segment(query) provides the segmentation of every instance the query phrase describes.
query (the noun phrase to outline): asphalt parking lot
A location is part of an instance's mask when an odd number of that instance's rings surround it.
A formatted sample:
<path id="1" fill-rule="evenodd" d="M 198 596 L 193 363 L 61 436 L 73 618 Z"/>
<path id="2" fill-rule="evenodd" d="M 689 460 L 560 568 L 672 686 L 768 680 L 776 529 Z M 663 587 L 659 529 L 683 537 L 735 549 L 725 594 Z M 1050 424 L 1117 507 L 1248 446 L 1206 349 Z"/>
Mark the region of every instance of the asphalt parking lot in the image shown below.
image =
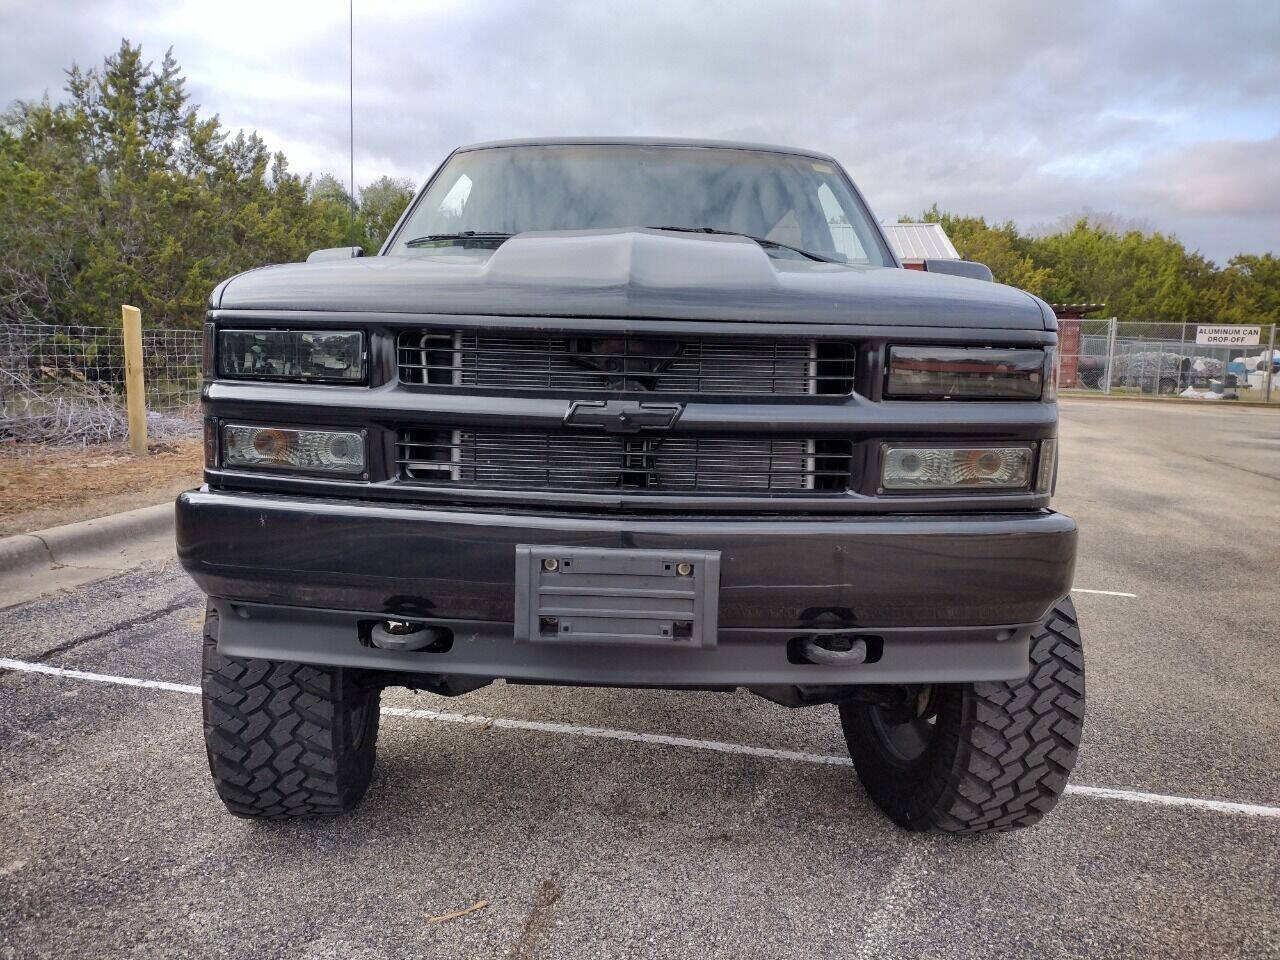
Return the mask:
<path id="1" fill-rule="evenodd" d="M 1075 791 L 1036 829 L 979 839 L 908 835 L 889 825 L 867 801 L 845 757 L 834 707 L 792 711 L 746 695 L 492 686 L 455 701 L 388 690 L 384 715 L 374 784 L 359 810 L 337 822 L 256 824 L 228 816 L 208 783 L 196 693 L 202 597 L 171 560 L 0 612 L 0 658 L 90 673 L 54 676 L 25 666 L 0 669 L 0 957 L 165 956 L 353 958 L 450 957 L 1280 957 L 1280 722 L 1277 579 L 1280 574 L 1280 412 L 1078 400 L 1064 403 L 1058 507 L 1081 520 L 1076 602 L 1086 640 L 1089 703 L 1085 740 L 1074 780 Z M 487 906 L 441 923 L 428 921 L 484 900 Z M 412 710 L 475 714 L 469 723 Z"/>

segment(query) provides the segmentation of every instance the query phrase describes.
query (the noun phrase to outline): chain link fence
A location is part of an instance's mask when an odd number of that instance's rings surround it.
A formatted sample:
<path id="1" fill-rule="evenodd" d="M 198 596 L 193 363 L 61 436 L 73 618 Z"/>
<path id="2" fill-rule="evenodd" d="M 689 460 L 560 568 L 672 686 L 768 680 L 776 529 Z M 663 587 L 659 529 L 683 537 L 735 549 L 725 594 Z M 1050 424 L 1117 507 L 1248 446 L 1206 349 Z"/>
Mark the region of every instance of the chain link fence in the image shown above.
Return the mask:
<path id="1" fill-rule="evenodd" d="M 126 437 L 124 340 L 122 328 L 112 327 L 24 324 L 0 324 L 0 440 L 53 443 L 91 443 Z M 193 434 L 199 431 L 198 413 L 202 378 L 202 330 L 143 329 L 142 342 L 148 434 L 157 439 Z"/>
<path id="2" fill-rule="evenodd" d="M 1114 318 L 1103 320 L 1059 319 L 1059 389 L 1064 392 L 1100 393 L 1119 396 L 1150 395 L 1176 396 L 1191 399 L 1232 399 L 1259 402 L 1280 402 L 1280 353 L 1275 325 L 1234 329 L 1245 333 L 1235 338 L 1253 341 L 1236 346 L 1197 342 L 1200 328 L 1194 324 L 1122 321 Z M 1253 329 L 1259 331 L 1256 338 L 1248 335 Z"/>

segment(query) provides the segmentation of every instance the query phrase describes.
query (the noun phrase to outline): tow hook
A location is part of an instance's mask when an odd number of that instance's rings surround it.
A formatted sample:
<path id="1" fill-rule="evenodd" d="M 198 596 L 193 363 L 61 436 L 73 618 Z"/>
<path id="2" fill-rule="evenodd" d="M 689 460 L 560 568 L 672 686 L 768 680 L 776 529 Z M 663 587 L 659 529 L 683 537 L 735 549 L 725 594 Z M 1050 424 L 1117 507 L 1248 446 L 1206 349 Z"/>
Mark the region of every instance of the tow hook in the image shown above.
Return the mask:
<path id="1" fill-rule="evenodd" d="M 373 646 L 383 649 L 395 651 L 418 651 L 440 644 L 450 637 L 447 629 L 409 621 L 387 620 L 373 626 L 369 638 Z"/>
<path id="2" fill-rule="evenodd" d="M 800 653 L 812 663 L 839 666 L 850 666 L 862 664 L 866 661 L 868 652 L 866 641 L 846 634 L 817 634 L 804 638 L 800 645 Z"/>

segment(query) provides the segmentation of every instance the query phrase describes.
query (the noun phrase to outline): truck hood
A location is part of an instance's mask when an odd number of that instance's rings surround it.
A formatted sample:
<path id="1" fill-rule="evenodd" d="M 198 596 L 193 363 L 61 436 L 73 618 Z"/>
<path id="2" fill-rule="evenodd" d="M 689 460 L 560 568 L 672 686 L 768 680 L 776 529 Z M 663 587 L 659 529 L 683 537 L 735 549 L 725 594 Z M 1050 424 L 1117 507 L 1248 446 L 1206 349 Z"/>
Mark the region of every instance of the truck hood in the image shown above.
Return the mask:
<path id="1" fill-rule="evenodd" d="M 1052 320 L 1034 297 L 1014 288 L 982 281 L 894 268 L 857 266 L 770 257 L 757 243 L 744 238 L 635 229 L 525 233 L 508 240 L 492 252 L 451 248 L 413 254 L 274 266 L 241 273 L 214 289 L 210 306 L 227 310 L 637 318 L 1025 329 L 1043 330 Z"/>

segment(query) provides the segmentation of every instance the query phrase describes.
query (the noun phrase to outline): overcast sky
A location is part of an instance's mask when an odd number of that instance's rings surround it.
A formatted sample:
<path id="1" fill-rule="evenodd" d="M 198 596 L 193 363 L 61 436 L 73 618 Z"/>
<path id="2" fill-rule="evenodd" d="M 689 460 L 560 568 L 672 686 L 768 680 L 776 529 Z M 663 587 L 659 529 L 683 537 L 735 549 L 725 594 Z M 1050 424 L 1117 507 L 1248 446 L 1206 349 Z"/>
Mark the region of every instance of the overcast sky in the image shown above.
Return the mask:
<path id="1" fill-rule="evenodd" d="M 664 135 L 741 139 L 817 148 L 844 162 L 882 219 L 939 206 L 1032 227 L 1087 208 L 1148 222 L 1220 262 L 1238 251 L 1280 251 L 1280 0 L 1220 2 L 895 2 L 583 2 L 511 3 L 474 0 L 387 3 L 355 0 L 355 123 L 357 183 L 388 173 L 421 182 L 454 145 L 481 140 L 557 134 Z M 126 36 L 156 60 L 172 45 L 195 101 L 232 129 L 255 129 L 298 170 L 347 175 L 347 4 L 344 0 L 91 3 L 68 0 L 0 0 L 0 101 L 61 94 L 64 67 L 97 63 Z"/>

